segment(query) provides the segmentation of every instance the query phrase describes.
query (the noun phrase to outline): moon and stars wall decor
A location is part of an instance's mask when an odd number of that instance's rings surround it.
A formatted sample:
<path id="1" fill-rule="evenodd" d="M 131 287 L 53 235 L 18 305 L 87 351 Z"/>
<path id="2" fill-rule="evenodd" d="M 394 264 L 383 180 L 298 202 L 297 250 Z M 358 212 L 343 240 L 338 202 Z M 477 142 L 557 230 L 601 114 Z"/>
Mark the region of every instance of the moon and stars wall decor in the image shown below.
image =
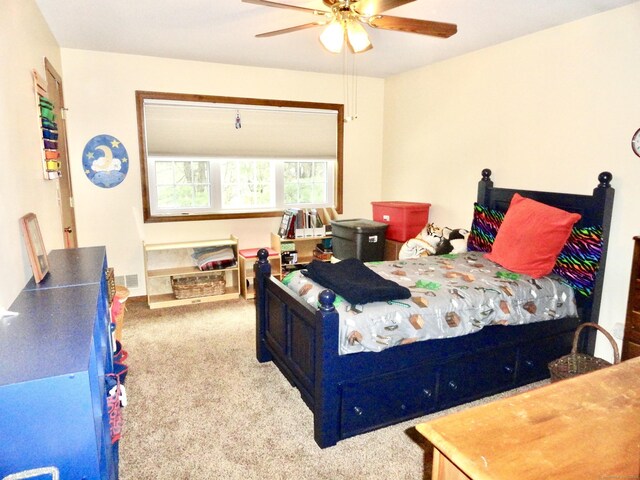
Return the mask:
<path id="1" fill-rule="evenodd" d="M 129 166 L 129 161 L 126 149 L 122 143 L 116 138 L 110 135 L 102 134 L 96 136 L 89 140 L 85 146 L 82 159 L 84 172 L 88 179 L 95 185 L 104 188 L 111 188 L 117 186 L 123 181 L 127 174 Z"/>

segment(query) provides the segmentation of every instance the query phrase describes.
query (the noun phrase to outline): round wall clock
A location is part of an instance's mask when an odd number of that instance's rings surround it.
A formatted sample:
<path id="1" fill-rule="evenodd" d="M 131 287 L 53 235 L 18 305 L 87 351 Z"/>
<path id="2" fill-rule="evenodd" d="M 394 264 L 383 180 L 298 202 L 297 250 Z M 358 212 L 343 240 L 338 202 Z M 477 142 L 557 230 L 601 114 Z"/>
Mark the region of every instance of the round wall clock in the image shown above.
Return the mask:
<path id="1" fill-rule="evenodd" d="M 633 152 L 638 156 L 640 157 L 640 129 L 638 129 L 634 134 L 632 138 L 631 144 Z"/>

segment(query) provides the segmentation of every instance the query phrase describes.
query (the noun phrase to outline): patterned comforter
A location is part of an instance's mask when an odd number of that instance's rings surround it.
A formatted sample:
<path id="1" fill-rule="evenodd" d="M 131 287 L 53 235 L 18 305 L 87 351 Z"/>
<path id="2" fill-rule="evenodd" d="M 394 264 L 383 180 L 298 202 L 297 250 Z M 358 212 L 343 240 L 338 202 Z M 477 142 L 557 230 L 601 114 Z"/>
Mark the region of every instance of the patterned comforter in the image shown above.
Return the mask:
<path id="1" fill-rule="evenodd" d="M 477 251 L 388 262 L 371 262 L 366 265 L 384 278 L 391 279 L 411 290 L 411 299 L 353 305 L 338 296 L 334 304 L 340 315 L 340 355 L 372 350 L 378 352 L 390 347 L 424 340 L 454 337 L 476 332 L 488 324 L 515 325 L 566 317 L 578 316 L 573 289 L 552 276 L 536 279 L 506 270 L 485 258 Z M 286 275 L 282 282 L 311 305 L 316 306 L 318 295 L 324 288 L 305 276 L 303 270 Z"/>

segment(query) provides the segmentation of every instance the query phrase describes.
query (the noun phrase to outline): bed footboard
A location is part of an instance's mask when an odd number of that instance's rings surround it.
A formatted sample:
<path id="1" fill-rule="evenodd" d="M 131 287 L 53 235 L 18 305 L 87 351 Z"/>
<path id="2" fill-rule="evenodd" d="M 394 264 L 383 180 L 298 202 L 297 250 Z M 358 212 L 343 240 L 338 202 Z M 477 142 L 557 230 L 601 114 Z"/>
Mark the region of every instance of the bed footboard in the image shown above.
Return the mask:
<path id="1" fill-rule="evenodd" d="M 327 289 L 319 295 L 320 306 L 317 310 L 296 300 L 279 282 L 270 276 L 271 271 L 267 250 L 260 250 L 254 268 L 255 274 L 256 310 L 256 357 L 259 362 L 272 361 L 281 371 L 291 384 L 298 389 L 302 398 L 314 414 L 314 438 L 321 447 L 333 446 L 339 439 L 339 399 L 336 385 L 334 381 L 338 352 L 339 317 L 333 306 L 335 294 Z"/>

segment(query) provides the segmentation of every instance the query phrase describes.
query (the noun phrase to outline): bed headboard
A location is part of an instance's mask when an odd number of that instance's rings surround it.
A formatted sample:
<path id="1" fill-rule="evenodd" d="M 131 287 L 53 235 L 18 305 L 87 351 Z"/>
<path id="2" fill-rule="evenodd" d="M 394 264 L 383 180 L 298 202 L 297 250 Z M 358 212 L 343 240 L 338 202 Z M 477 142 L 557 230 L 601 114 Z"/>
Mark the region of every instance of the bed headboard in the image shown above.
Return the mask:
<path id="1" fill-rule="evenodd" d="M 576 226 L 602 226 L 602 253 L 594 290 L 590 297 L 576 296 L 581 321 L 598 323 L 598 318 L 600 306 L 612 212 L 615 190 L 610 185 L 613 175 L 609 172 L 603 172 L 599 174 L 598 179 L 599 183 L 593 191 L 592 195 L 524 190 L 494 187 L 490 169 L 484 169 L 478 187 L 477 203 L 501 211 L 506 212 L 512 197 L 517 192 L 523 196 L 571 212 L 578 213 L 583 216 Z M 595 329 L 583 329 L 590 330 L 582 346 L 586 352 L 593 353 L 595 342 Z"/>

